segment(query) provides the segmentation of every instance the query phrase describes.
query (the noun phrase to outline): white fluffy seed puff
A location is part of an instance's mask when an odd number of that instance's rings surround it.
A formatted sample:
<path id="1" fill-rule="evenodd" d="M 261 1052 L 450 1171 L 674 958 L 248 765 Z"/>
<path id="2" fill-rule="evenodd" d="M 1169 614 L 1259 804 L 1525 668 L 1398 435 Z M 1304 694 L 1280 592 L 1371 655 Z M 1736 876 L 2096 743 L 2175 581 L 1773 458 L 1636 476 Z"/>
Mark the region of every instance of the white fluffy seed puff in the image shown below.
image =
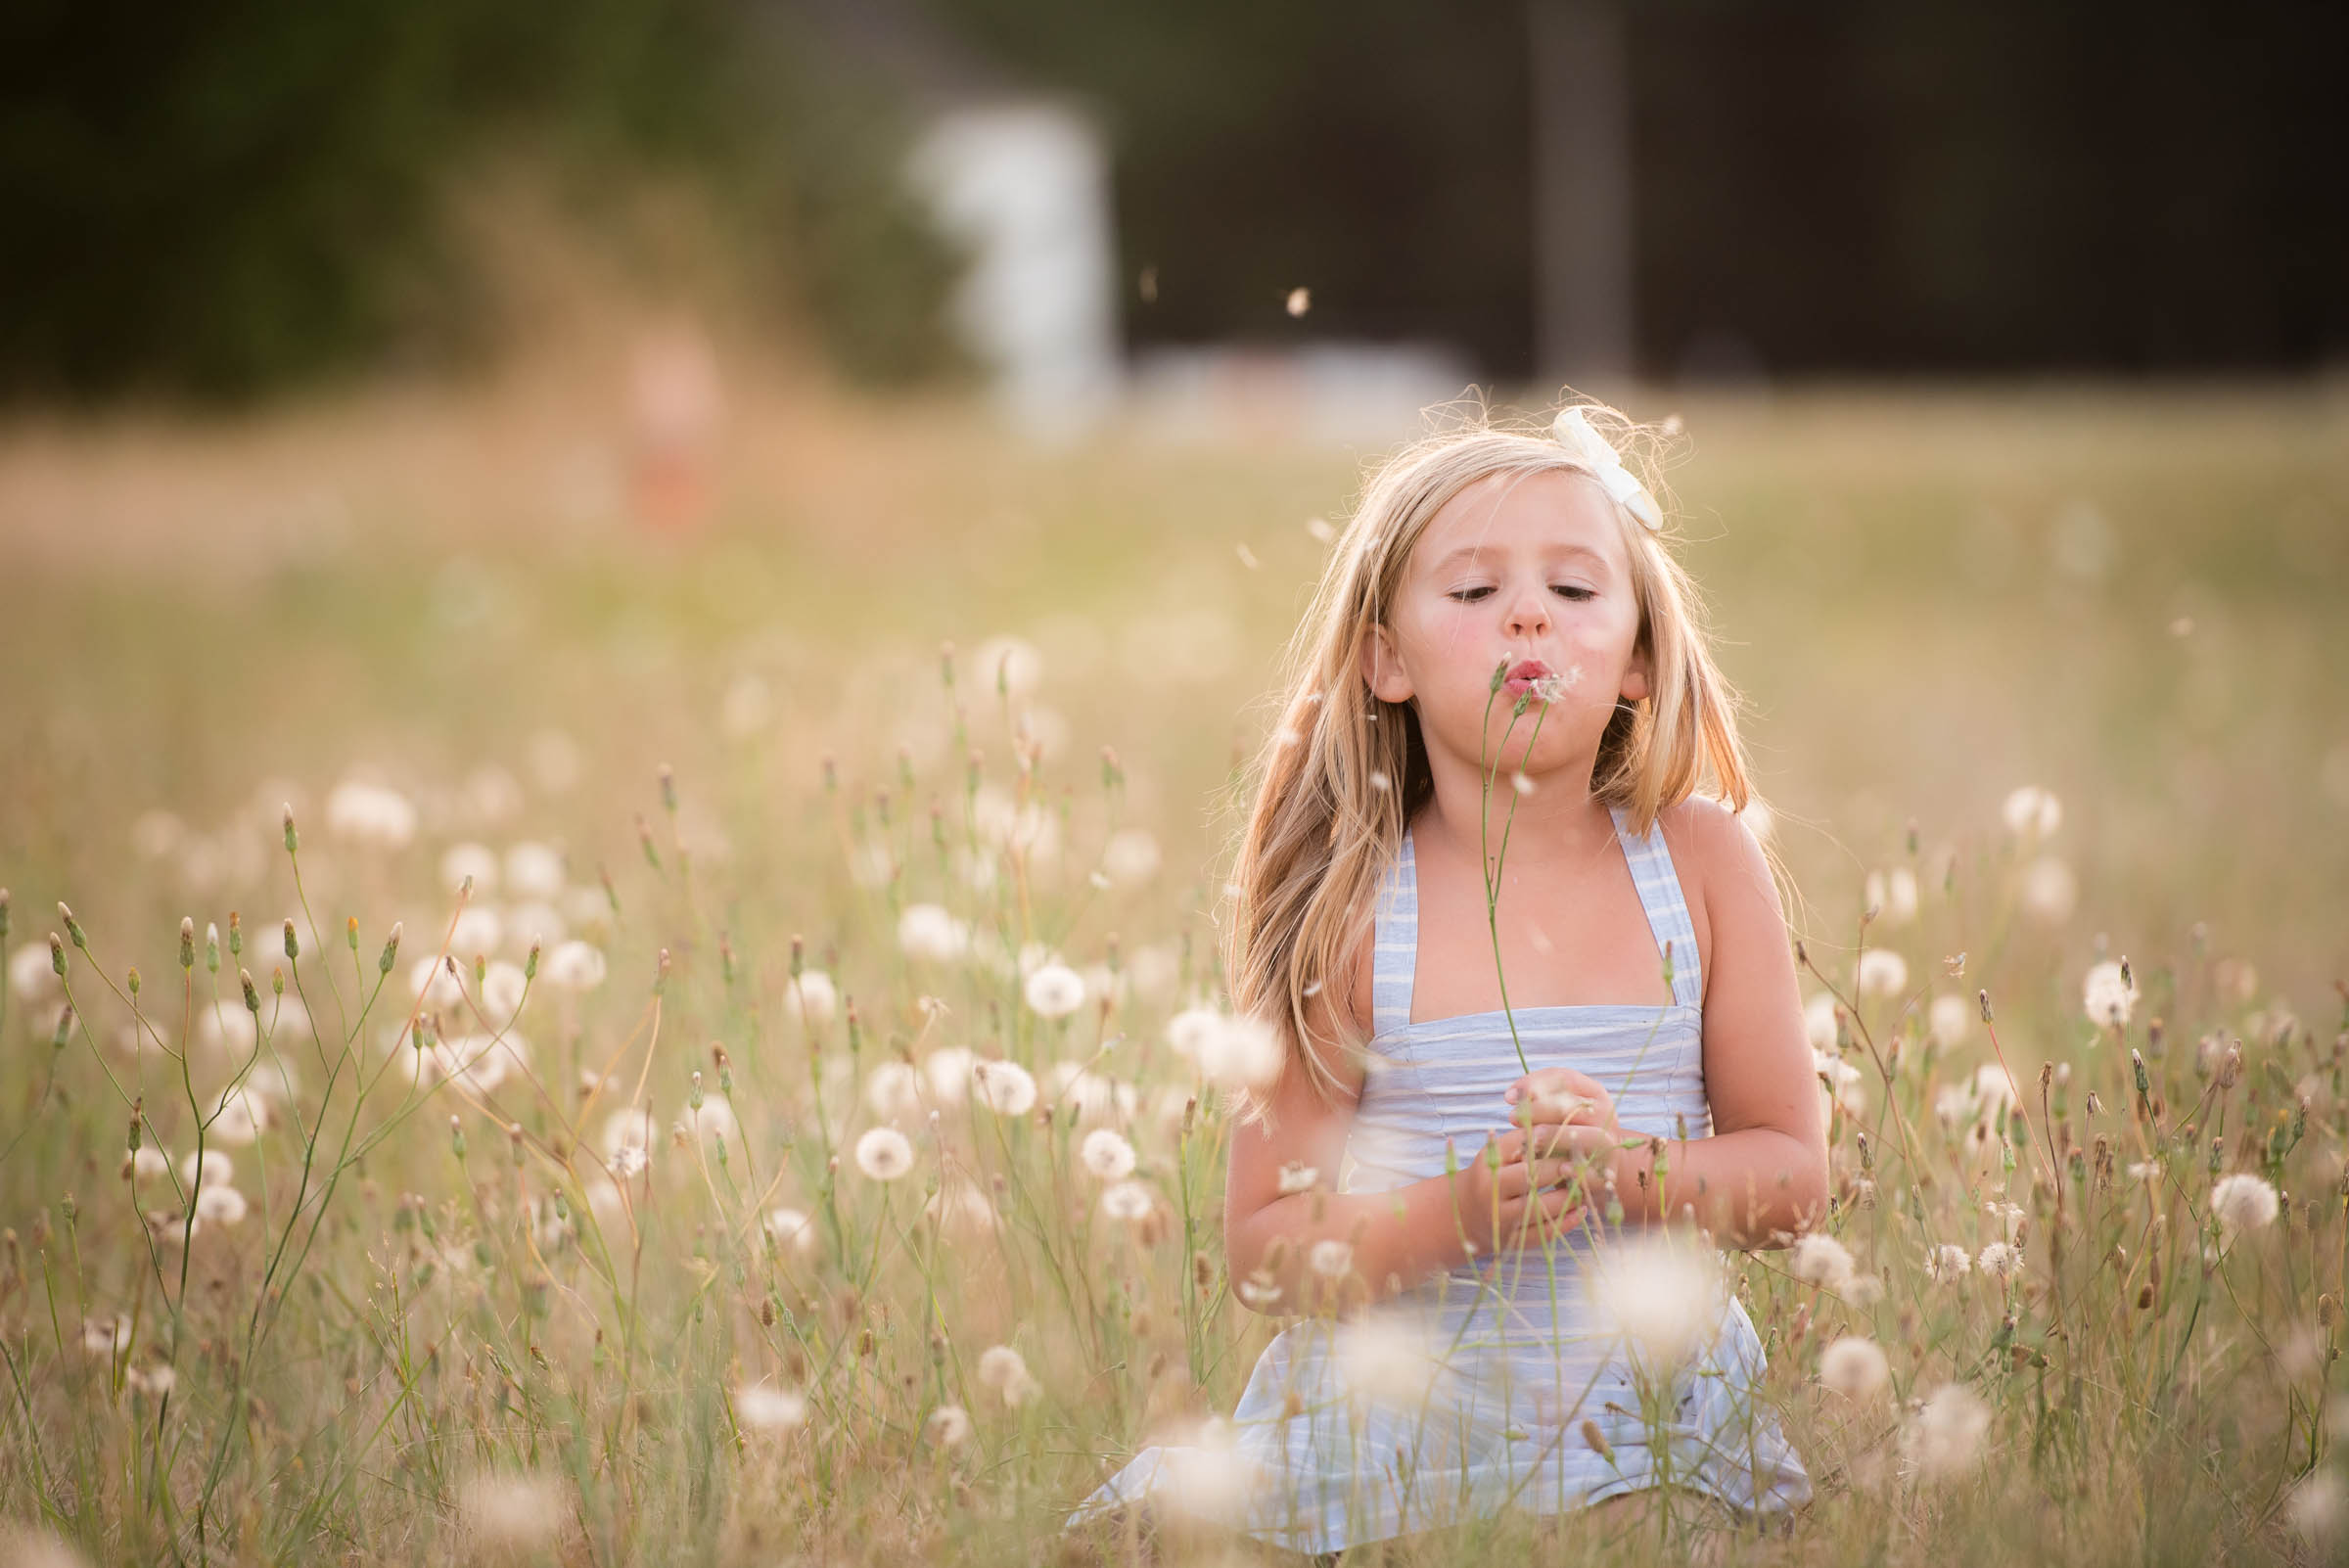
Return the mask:
<path id="1" fill-rule="evenodd" d="M 1042 1385 L 1033 1375 L 1019 1351 L 1007 1345 L 995 1345 L 981 1354 L 977 1369 L 980 1383 L 999 1393 L 1007 1406 L 1016 1407 L 1028 1404 L 1042 1392 Z"/>
<path id="2" fill-rule="evenodd" d="M 2213 1186 L 2210 1200 L 2212 1213 L 2218 1222 L 2224 1235 L 2231 1237 L 2244 1230 L 2263 1228 L 2278 1219 L 2280 1207 L 2279 1195 L 2273 1185 L 2260 1176 L 2247 1173 L 2235 1173 L 2221 1177 Z"/>
<path id="3" fill-rule="evenodd" d="M 905 1176 L 912 1168 L 914 1156 L 911 1144 L 904 1134 L 892 1128 L 878 1127 L 862 1132 L 854 1146 L 853 1157 L 858 1169 L 869 1178 L 880 1181 L 893 1181 Z"/>
<path id="4" fill-rule="evenodd" d="M 1106 1128 L 1097 1128 L 1087 1133 L 1081 1144 L 1080 1158 L 1086 1170 L 1094 1176 L 1106 1181 L 1120 1180 L 1131 1175 L 1136 1165 L 1136 1155 L 1130 1143 L 1116 1130 Z"/>

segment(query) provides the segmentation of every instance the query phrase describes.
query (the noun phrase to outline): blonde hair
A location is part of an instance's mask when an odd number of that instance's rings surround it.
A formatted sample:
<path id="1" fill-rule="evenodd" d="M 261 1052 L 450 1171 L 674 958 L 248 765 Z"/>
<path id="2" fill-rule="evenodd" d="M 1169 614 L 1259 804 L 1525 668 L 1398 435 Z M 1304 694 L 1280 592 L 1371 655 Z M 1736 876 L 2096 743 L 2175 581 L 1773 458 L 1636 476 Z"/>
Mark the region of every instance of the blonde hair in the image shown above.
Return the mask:
<path id="1" fill-rule="evenodd" d="M 1358 1053 L 1370 1036 L 1370 1021 L 1352 1016 L 1351 957 L 1372 916 L 1374 899 L 1412 814 L 1434 787 L 1415 709 L 1375 699 L 1361 674 L 1358 656 L 1373 625 L 1387 623 L 1412 551 L 1438 511 L 1469 485 L 1490 477 L 1589 470 L 1543 428 L 1502 428 L 1481 403 L 1461 427 L 1428 436 L 1390 456 L 1369 475 L 1359 507 L 1334 543 L 1316 592 L 1285 650 L 1273 691 L 1281 716 L 1234 788 L 1251 803 L 1236 848 L 1219 947 L 1234 1012 L 1273 1025 L 1281 1040 L 1282 1072 L 1301 1063 L 1323 1104 L 1338 1096 L 1342 1083 L 1320 1050 L 1308 1048 L 1307 999 L 1319 991 L 1342 1034 L 1331 1045 Z M 1665 541 L 1617 508 L 1640 619 L 1636 646 L 1649 655 L 1649 695 L 1635 703 L 1620 700 L 1598 747 L 1591 784 L 1594 798 L 1625 810 L 1635 833 L 1646 834 L 1662 810 L 1707 784 L 1729 808 L 1740 811 L 1755 796 L 1737 732 L 1737 698 L 1714 665 L 1700 595 Z M 1643 428 L 1604 403 L 1578 401 L 1587 418 L 1648 482 L 1672 526 L 1668 500 L 1657 482 L 1658 454 L 1677 428 Z M 1244 1122 L 1265 1119 L 1270 1095 L 1237 1092 L 1230 1104 Z"/>

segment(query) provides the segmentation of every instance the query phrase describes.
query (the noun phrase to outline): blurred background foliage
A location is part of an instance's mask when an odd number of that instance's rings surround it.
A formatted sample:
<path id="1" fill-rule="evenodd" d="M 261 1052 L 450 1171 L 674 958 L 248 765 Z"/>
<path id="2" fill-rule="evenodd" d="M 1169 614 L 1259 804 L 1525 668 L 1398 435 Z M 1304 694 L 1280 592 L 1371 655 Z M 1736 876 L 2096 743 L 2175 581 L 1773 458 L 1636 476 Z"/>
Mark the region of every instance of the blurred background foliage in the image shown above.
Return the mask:
<path id="1" fill-rule="evenodd" d="M 426 0 L 179 6 L 19 0 L 0 23 L 0 388 L 23 393 L 249 395 L 350 367 L 464 365 L 498 345 L 495 298 L 448 218 L 449 195 L 487 160 L 522 154 L 572 211 L 608 229 L 614 194 L 645 181 L 683 184 L 710 211 L 728 289 L 779 336 L 789 323 L 849 380 L 901 384 L 957 368 L 942 311 L 955 260 L 909 203 L 898 174 L 911 115 L 901 86 L 844 44 L 846 8 L 770 0 Z M 2349 331 L 2338 290 L 2349 235 L 2329 161 L 2344 129 L 2333 75 L 2349 36 L 2340 6 L 2274 0 L 2219 10 L 2158 0 L 2127 13 L 2005 0 L 1887 7 L 1848 1 L 1662 0 L 1627 10 L 1639 356 L 1644 375 L 1917 371 L 2297 369 L 2338 356 Z M 897 0 L 861 28 L 917 23 L 997 75 L 1088 100 L 1111 132 L 1122 271 L 1158 270 L 1156 300 L 1127 305 L 1128 345 L 1294 333 L 1275 303 L 1301 280 L 1314 286 L 1316 334 L 1452 342 L 1493 377 L 1533 373 L 1527 15 L 1521 0 L 1263 7 L 1234 0 Z"/>

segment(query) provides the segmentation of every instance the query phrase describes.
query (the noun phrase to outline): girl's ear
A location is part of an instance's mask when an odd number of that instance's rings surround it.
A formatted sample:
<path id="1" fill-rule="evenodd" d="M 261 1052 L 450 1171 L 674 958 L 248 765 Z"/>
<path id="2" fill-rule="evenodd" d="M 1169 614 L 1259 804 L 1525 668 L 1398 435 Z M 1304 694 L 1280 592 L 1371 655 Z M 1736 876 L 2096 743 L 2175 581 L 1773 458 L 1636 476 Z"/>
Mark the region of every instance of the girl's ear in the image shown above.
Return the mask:
<path id="1" fill-rule="evenodd" d="M 1644 650 L 1635 654 L 1625 675 L 1621 693 L 1624 699 L 1635 702 L 1645 699 L 1650 695 L 1649 660 Z"/>
<path id="2" fill-rule="evenodd" d="M 1391 704 L 1403 704 L 1414 695 L 1411 683 L 1401 663 L 1385 625 L 1374 623 L 1363 638 L 1359 649 L 1359 666 L 1364 682 L 1376 697 Z"/>

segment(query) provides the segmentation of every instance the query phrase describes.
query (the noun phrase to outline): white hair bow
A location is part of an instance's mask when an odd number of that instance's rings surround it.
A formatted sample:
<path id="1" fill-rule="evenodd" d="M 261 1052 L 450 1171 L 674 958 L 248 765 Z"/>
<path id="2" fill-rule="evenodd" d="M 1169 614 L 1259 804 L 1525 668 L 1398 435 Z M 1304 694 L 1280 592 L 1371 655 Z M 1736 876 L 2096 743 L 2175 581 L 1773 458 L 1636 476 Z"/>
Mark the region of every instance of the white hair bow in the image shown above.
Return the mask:
<path id="1" fill-rule="evenodd" d="M 1662 513 L 1649 490 L 1624 464 L 1613 446 L 1590 425 L 1580 406 L 1562 410 L 1553 421 L 1552 436 L 1598 480 L 1611 495 L 1652 532 L 1662 530 Z"/>

